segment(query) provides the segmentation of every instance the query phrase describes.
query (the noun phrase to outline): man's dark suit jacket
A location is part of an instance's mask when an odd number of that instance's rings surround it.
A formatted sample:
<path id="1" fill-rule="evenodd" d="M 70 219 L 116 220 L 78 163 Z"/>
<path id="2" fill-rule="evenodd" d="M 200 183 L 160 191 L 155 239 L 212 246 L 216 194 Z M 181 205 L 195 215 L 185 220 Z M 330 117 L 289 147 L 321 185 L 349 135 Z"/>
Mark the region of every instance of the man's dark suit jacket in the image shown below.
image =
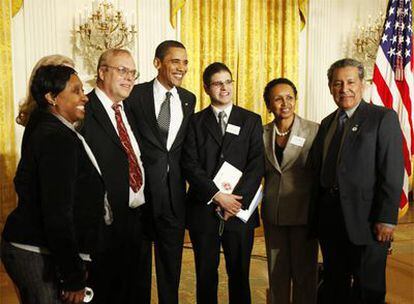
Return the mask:
<path id="1" fill-rule="evenodd" d="M 264 173 L 264 150 L 262 136 L 262 126 L 260 116 L 244 109 L 234 105 L 227 122 L 241 128 L 238 135 L 226 132 L 224 137 L 222 137 L 220 128 L 211 106 L 193 115 L 191 119 L 187 136 L 183 150 L 182 164 L 185 176 L 190 185 L 187 200 L 187 225 L 190 230 L 211 232 L 218 231 L 219 221 L 215 214 L 216 203 L 207 204 L 219 190 L 212 180 L 225 160 L 244 173 L 232 194 L 243 195 L 242 205 L 244 209 L 248 208 L 251 201 L 259 186 Z M 237 218 L 233 217 L 226 222 L 226 229 L 233 230 L 238 230 L 241 225 L 248 225 L 253 228 L 259 225 L 259 219 L 257 209 L 246 224 Z"/>
<path id="2" fill-rule="evenodd" d="M 117 236 L 111 241 L 122 241 L 123 236 L 128 237 L 123 233 L 127 223 L 128 214 L 132 210 L 129 206 L 129 167 L 128 158 L 123 148 L 118 135 L 104 107 L 96 95 L 95 90 L 88 94 L 89 101 L 86 106 L 86 114 L 80 131 L 84 136 L 88 144 L 92 150 L 100 167 L 107 191 L 107 196 L 113 215 L 113 222 L 110 229 L 114 229 Z M 132 130 L 136 137 L 135 123 L 131 114 L 128 110 L 128 107 L 124 105 L 124 110 Z"/>
<path id="3" fill-rule="evenodd" d="M 21 152 L 21 159 L 19 163 L 14 181 L 19 200 L 17 208 L 9 215 L 3 233 L 3 237 L 6 241 L 47 248 L 51 253 L 56 263 L 57 268 L 62 276 L 64 290 L 79 290 L 85 287 L 85 268 L 78 253 L 94 253 L 103 222 L 104 192 L 104 187 L 102 179 L 90 160 L 80 140 L 77 135 L 52 114 L 44 110 L 36 110 L 32 114 L 24 133 Z"/>
<path id="4" fill-rule="evenodd" d="M 93 265 L 94 275 L 93 280 L 96 285 L 95 299 L 100 303 L 137 303 L 142 300 L 140 303 L 146 303 L 150 291 L 140 277 L 144 267 L 140 261 L 140 253 L 144 238 L 143 210 L 146 204 L 136 208 L 129 208 L 129 195 L 130 191 L 129 176 L 129 164 L 127 155 L 121 143 L 117 132 L 101 102 L 94 91 L 88 94 L 89 102 L 86 106 L 86 113 L 81 130 L 84 136 L 93 152 L 100 167 L 107 191 L 107 197 L 112 211 L 113 221 L 110 225 L 104 227 L 104 244 L 96 261 Z M 124 102 L 124 110 L 134 135 L 138 139 L 133 117 Z"/>
<path id="5" fill-rule="evenodd" d="M 140 145 L 143 162 L 146 174 L 146 199 L 152 206 L 155 215 L 160 215 L 162 211 L 162 203 L 166 201 L 170 201 L 175 215 L 181 224 L 184 225 L 185 215 L 185 181 L 182 174 L 180 164 L 182 146 L 185 136 L 190 115 L 194 112 L 195 103 L 196 99 L 194 94 L 182 88 L 176 87 L 182 104 L 183 118 L 180 129 L 169 151 L 163 142 L 161 134 L 159 130 L 155 114 L 153 86 L 153 81 L 136 85 L 127 100 L 127 103 L 135 119 L 135 125 L 139 133 Z"/>
<path id="6" fill-rule="evenodd" d="M 397 115 L 394 111 L 361 101 L 354 114 L 347 123 L 337 167 L 341 206 L 346 228 L 350 241 L 356 245 L 366 245 L 374 242 L 373 225 L 378 222 L 396 224 L 398 216 L 398 209 L 402 188 L 404 170 L 401 131 Z M 313 145 L 312 154 L 313 164 L 321 173 L 324 143 L 329 129 L 336 116 L 336 111 L 322 120 L 318 133 Z M 318 202 L 316 198 L 314 214 L 317 214 Z M 312 223 L 316 224 L 318 220 L 314 215 Z"/>

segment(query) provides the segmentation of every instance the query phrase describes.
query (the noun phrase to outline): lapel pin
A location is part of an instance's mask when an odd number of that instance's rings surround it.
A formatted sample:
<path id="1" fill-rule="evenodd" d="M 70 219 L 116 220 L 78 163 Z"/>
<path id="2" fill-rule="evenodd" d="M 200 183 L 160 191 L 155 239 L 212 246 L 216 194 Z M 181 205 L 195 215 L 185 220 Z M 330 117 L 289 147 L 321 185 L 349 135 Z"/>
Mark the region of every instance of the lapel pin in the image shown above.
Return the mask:
<path id="1" fill-rule="evenodd" d="M 354 132 L 356 132 L 358 130 L 359 126 L 360 125 L 357 125 L 353 126 L 351 130 Z"/>
<path id="2" fill-rule="evenodd" d="M 188 104 L 189 103 L 185 102 L 185 106 L 188 106 Z"/>

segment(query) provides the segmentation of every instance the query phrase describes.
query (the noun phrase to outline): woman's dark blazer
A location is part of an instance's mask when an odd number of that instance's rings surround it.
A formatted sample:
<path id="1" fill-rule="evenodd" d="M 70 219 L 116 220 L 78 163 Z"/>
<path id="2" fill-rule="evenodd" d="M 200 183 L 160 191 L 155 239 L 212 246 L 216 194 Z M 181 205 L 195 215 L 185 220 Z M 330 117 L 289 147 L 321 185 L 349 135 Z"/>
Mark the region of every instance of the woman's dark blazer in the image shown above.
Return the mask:
<path id="1" fill-rule="evenodd" d="M 80 258 L 79 253 L 93 253 L 97 245 L 103 220 L 104 187 L 100 176 L 90 160 L 80 140 L 75 133 L 66 126 L 55 116 L 43 110 L 38 110 L 33 113 L 25 130 L 22 143 L 21 156 L 14 181 L 16 191 L 18 195 L 18 206 L 8 217 L 3 233 L 3 237 L 6 241 L 36 246 L 44 247 L 50 251 L 60 276 L 63 290 L 81 290 L 85 285 L 85 269 L 84 264 Z"/>

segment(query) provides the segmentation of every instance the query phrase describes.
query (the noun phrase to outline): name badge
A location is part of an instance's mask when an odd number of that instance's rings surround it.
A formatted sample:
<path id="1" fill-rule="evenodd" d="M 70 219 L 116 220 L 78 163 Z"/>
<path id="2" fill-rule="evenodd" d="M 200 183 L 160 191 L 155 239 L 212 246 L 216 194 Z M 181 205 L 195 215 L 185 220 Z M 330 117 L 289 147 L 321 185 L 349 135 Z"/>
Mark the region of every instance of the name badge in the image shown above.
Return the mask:
<path id="1" fill-rule="evenodd" d="M 296 146 L 303 147 L 304 144 L 306 140 L 305 138 L 294 135 L 291 140 L 290 143 Z"/>
<path id="2" fill-rule="evenodd" d="M 226 132 L 236 135 L 239 135 L 240 131 L 240 127 L 229 123 L 227 125 Z"/>

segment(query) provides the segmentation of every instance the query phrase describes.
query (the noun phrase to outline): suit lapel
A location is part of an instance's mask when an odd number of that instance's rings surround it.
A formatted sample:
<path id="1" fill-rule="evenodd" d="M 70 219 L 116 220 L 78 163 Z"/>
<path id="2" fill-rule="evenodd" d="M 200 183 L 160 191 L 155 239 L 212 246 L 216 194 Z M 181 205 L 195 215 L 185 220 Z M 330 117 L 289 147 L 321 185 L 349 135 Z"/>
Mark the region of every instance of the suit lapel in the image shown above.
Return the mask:
<path id="1" fill-rule="evenodd" d="M 179 95 L 181 103 L 183 113 L 183 117 L 179 130 L 173 143 L 170 150 L 173 150 L 177 145 L 178 147 L 183 140 L 184 140 L 185 134 L 185 126 L 187 125 L 187 121 L 192 113 L 192 107 L 189 102 L 185 97 L 183 93 L 180 88 L 177 87 L 177 91 Z"/>
<path id="2" fill-rule="evenodd" d="M 284 171 L 291 167 L 295 162 L 300 154 L 303 147 L 301 147 L 297 145 L 292 144 L 291 141 L 294 136 L 302 137 L 306 138 L 306 136 L 304 136 L 305 130 L 304 131 L 302 126 L 301 119 L 301 118 L 296 115 L 291 130 L 288 141 L 283 154 L 283 160 L 281 166 L 281 170 Z"/>
<path id="3" fill-rule="evenodd" d="M 98 122 L 102 127 L 108 135 L 111 140 L 122 149 L 123 149 L 118 135 L 106 111 L 98 97 L 97 98 L 96 94 L 94 90 L 92 93 L 92 98 L 90 108 L 91 106 L 92 112 L 92 113 Z"/>
<path id="4" fill-rule="evenodd" d="M 356 139 L 361 132 L 361 128 L 367 116 L 367 108 L 369 105 L 362 100 L 360 104 L 354 114 L 350 119 L 349 123 L 346 127 L 345 131 L 345 135 L 342 142 L 341 149 L 341 153 L 339 154 L 347 153 L 347 150 L 351 148 Z"/>
<path id="5" fill-rule="evenodd" d="M 220 147 L 222 144 L 223 138 L 218 123 L 211 107 L 210 105 L 209 107 L 202 111 L 205 111 L 205 116 L 204 125 L 205 127 Z"/>
<path id="6" fill-rule="evenodd" d="M 227 127 L 230 124 L 240 127 L 240 133 L 243 127 L 243 121 L 240 110 L 237 106 L 233 105 L 233 107 L 231 111 L 230 116 L 227 123 Z M 225 150 L 238 135 L 233 134 L 229 132 L 225 132 L 225 134 L 223 138 L 222 150 Z M 218 127 L 218 123 L 216 123 L 217 125 Z"/>
<path id="7" fill-rule="evenodd" d="M 131 129 L 134 135 L 137 142 L 138 142 L 139 134 L 137 128 L 137 127 L 134 116 L 133 115 L 131 112 L 129 105 L 129 103 L 125 103 L 125 102 L 123 103 L 124 107 L 124 111 Z"/>
<path id="8" fill-rule="evenodd" d="M 146 120 L 147 124 L 157 140 L 159 144 L 159 146 L 165 149 L 165 144 L 161 136 L 155 114 L 154 94 L 153 89 L 153 81 L 152 81 L 148 83 L 148 87 L 145 91 L 144 89 L 145 95 L 141 100 L 142 105 L 142 109 L 144 113 L 144 119 Z"/>
<path id="9" fill-rule="evenodd" d="M 272 165 L 277 171 L 281 173 L 281 170 L 279 165 L 277 161 L 276 160 L 275 152 L 274 151 L 276 138 L 275 140 L 275 133 L 274 122 L 267 124 L 264 128 L 264 139 L 265 153 L 267 158 Z"/>
<path id="10" fill-rule="evenodd" d="M 331 124 L 335 123 L 335 119 L 338 110 L 336 110 L 323 120 L 320 127 L 320 132 L 323 132 L 322 137 L 322 146 L 321 148 L 322 158 L 323 163 L 325 159 L 329 148 L 330 143 L 335 132 L 335 129 L 330 129 L 333 128 Z"/>

